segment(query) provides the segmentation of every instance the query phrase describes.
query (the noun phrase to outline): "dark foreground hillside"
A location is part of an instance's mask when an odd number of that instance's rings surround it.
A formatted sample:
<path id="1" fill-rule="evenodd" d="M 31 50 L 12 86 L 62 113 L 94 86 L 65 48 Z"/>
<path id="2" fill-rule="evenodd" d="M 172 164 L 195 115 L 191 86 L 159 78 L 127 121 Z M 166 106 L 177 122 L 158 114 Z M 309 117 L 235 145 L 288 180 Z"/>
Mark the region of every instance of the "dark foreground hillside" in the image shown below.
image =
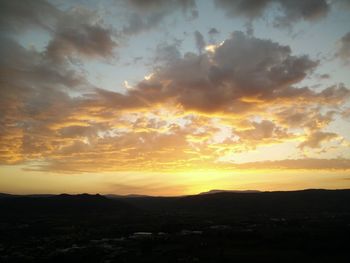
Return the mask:
<path id="1" fill-rule="evenodd" d="M 0 262 L 350 262 L 350 190 L 306 190 L 291 192 L 251 192 L 243 193 L 223 192 L 181 197 L 127 197 L 92 195 L 56 195 L 22 196 L 0 195 Z"/>

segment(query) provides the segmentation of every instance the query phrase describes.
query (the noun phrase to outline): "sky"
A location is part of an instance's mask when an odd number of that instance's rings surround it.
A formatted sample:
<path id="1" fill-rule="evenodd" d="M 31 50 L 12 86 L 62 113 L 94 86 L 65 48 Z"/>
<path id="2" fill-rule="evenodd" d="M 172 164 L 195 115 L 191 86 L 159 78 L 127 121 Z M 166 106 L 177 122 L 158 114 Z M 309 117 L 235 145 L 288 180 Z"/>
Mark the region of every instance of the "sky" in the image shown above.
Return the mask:
<path id="1" fill-rule="evenodd" d="M 344 0 L 81 0 L 69 1 L 57 0 L 1 0 L 0 8 L 0 192 L 17 194 L 62 193 L 142 194 L 167 196 L 193 194 L 214 189 L 259 190 L 266 191 L 317 188 L 337 189 L 350 188 L 350 0 Z"/>

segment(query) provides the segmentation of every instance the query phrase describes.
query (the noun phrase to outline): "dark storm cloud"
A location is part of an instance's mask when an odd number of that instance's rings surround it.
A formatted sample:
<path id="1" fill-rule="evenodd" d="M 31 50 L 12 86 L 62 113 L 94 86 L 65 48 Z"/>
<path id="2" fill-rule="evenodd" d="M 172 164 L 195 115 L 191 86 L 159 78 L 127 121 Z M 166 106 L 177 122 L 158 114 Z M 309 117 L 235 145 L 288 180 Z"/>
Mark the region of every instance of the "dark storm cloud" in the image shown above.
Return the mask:
<path id="1" fill-rule="evenodd" d="M 267 8 L 274 5 L 278 8 L 281 14 L 274 17 L 273 25 L 277 27 L 288 27 L 292 25 L 292 23 L 302 20 L 309 21 L 313 21 L 326 16 L 330 9 L 330 4 L 325 0 L 215 0 L 216 5 L 220 8 L 224 9 L 227 15 L 231 17 L 240 16 L 246 17 L 250 20 L 263 16 Z"/>

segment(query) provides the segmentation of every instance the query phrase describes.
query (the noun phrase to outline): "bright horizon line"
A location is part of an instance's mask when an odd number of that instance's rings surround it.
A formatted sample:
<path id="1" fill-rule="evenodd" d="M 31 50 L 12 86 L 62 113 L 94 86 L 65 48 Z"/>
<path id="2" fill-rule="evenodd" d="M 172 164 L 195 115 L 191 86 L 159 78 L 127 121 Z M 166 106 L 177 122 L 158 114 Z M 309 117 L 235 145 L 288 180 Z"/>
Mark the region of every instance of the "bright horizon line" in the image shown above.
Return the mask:
<path id="1" fill-rule="evenodd" d="M 350 190 L 350 188 L 299 188 L 301 189 L 285 190 L 266 190 L 248 189 L 244 190 L 226 189 L 212 189 L 202 192 L 192 194 L 174 195 L 154 195 L 144 194 L 132 193 L 126 194 L 110 193 L 106 193 L 76 192 L 72 193 L 72 192 L 49 193 L 45 192 L 41 193 L 30 193 L 26 194 L 6 192 L 0 192 L 0 194 L 7 195 L 27 196 L 40 195 L 49 195 L 53 196 L 64 195 L 98 195 L 105 196 L 112 195 L 124 197 L 132 196 L 157 197 L 177 197 L 192 196 L 204 194 L 216 194 L 214 193 L 209 193 L 212 191 L 226 192 L 237 193 L 260 193 L 283 192 L 295 192 L 316 190 L 321 191 L 337 191 Z"/>

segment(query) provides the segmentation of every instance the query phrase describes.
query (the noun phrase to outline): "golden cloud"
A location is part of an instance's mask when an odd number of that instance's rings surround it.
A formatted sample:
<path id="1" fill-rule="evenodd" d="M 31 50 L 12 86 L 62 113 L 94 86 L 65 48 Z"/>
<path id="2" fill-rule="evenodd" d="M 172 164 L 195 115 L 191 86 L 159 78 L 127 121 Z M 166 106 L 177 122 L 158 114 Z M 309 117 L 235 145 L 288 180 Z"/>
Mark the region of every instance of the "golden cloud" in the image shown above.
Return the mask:
<path id="1" fill-rule="evenodd" d="M 338 109 L 349 99 L 350 91 L 342 85 L 336 85 L 317 92 L 310 88 L 299 88 L 295 86 L 317 67 L 318 63 L 305 56 L 294 56 L 290 48 L 272 41 L 248 36 L 241 32 L 234 32 L 230 38 L 208 52 L 203 50 L 199 55 L 190 53 L 182 57 L 164 56 L 159 67 L 147 77 L 123 94 L 94 87 L 65 60 L 54 60 L 52 54 L 68 56 L 73 52 L 89 57 L 99 56 L 104 57 L 111 53 L 115 45 L 108 31 L 100 25 L 92 25 L 87 17 L 88 27 L 78 29 L 78 35 L 73 37 L 64 25 L 58 23 L 59 35 L 55 35 L 44 52 L 27 50 L 8 37 L 1 41 L 1 49 L 6 51 L 0 63 L 0 72 L 4 72 L 0 92 L 1 121 L 0 138 L 0 160 L 2 164 L 29 163 L 28 169 L 68 172 L 81 172 L 145 170 L 158 171 L 191 169 L 209 167 L 228 169 L 260 166 L 256 164 L 236 165 L 220 162 L 220 157 L 255 149 L 260 146 L 278 144 L 293 140 L 301 140 L 299 148 L 320 148 L 332 140 L 338 138 L 338 134 L 323 130 L 342 112 Z M 317 167 L 311 160 L 300 166 L 301 161 L 264 164 L 262 167 L 285 165 L 308 168 Z M 80 40 L 74 37 L 85 37 L 90 40 L 91 47 L 79 47 Z M 328 169 L 339 163 L 330 160 L 328 166 L 320 166 Z M 72 90 L 79 92 L 79 96 L 70 96 Z M 52 49 L 58 42 L 59 48 L 52 53 Z M 99 46 L 98 51 L 90 49 Z M 345 167 L 342 162 L 338 167 Z M 199 42 L 202 50 L 204 44 Z"/>

